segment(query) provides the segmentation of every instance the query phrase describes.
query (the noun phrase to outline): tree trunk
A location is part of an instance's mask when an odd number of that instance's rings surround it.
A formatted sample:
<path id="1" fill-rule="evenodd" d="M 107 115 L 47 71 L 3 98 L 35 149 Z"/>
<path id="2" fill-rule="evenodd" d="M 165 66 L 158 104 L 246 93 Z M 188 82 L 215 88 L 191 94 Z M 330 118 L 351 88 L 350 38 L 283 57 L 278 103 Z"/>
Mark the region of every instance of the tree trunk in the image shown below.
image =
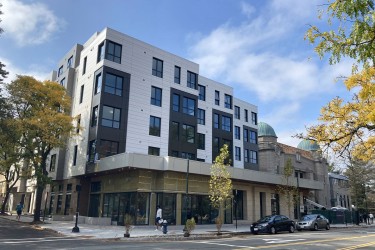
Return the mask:
<path id="1" fill-rule="evenodd" d="M 35 204 L 34 215 L 33 222 L 39 222 L 40 220 L 40 214 L 41 206 L 43 191 L 44 190 L 43 185 L 39 184 L 39 180 L 38 180 L 35 200 Z"/>
<path id="2" fill-rule="evenodd" d="M 5 208 L 9 198 L 10 192 L 9 182 L 7 180 L 6 183 L 6 192 L 5 197 L 2 204 L 1 209 L 1 214 L 4 214 L 5 212 Z"/>

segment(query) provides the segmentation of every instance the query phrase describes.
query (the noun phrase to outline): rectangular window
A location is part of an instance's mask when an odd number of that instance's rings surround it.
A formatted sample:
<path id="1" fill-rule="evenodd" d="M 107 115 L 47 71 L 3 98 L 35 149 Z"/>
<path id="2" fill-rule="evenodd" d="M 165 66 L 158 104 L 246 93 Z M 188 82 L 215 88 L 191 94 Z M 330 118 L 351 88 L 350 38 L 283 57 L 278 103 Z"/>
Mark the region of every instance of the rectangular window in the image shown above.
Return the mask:
<path id="1" fill-rule="evenodd" d="M 197 74 L 193 73 L 194 72 L 187 71 L 187 87 L 195 89 L 197 89 L 197 82 L 198 84 L 197 78 Z"/>
<path id="2" fill-rule="evenodd" d="M 218 114 L 214 114 L 214 128 L 219 129 L 219 115 Z"/>
<path id="3" fill-rule="evenodd" d="M 122 47 L 120 44 L 115 43 L 111 41 L 107 41 L 107 46 L 105 59 L 115 62 L 120 64 L 121 63 L 121 59 Z"/>
<path id="4" fill-rule="evenodd" d="M 68 59 L 67 64 L 67 68 L 69 68 L 73 66 L 73 56 L 72 56 Z"/>
<path id="5" fill-rule="evenodd" d="M 120 127 L 120 122 L 121 110 L 117 108 L 107 106 L 103 106 L 102 120 L 101 125 L 107 127 L 116 128 L 116 129 Z"/>
<path id="6" fill-rule="evenodd" d="M 159 59 L 155 58 L 153 58 L 152 71 L 152 75 L 162 78 L 163 78 L 163 61 Z"/>
<path id="7" fill-rule="evenodd" d="M 104 55 L 105 49 L 104 42 L 102 43 L 98 46 L 98 51 L 97 62 L 99 62 L 103 60 L 104 59 Z"/>
<path id="8" fill-rule="evenodd" d="M 257 114 L 253 112 L 251 112 L 252 119 L 252 123 L 253 125 L 257 125 Z"/>
<path id="9" fill-rule="evenodd" d="M 199 97 L 198 95 L 199 100 L 205 101 L 206 99 L 206 87 L 201 85 L 198 85 Z"/>
<path id="10" fill-rule="evenodd" d="M 215 105 L 218 105 L 219 107 L 220 103 L 220 92 L 219 91 L 215 91 Z"/>
<path id="11" fill-rule="evenodd" d="M 76 145 L 74 146 L 73 159 L 73 166 L 76 166 L 77 160 L 78 145 Z"/>
<path id="12" fill-rule="evenodd" d="M 99 158 L 102 158 L 118 154 L 119 142 L 106 140 L 100 140 L 100 146 L 98 149 Z"/>
<path id="13" fill-rule="evenodd" d="M 159 156 L 160 154 L 160 148 L 154 147 L 150 147 L 149 145 L 148 150 L 148 155 L 152 155 Z"/>
<path id="14" fill-rule="evenodd" d="M 240 107 L 236 106 L 234 106 L 235 108 L 235 118 L 239 120 L 240 120 Z"/>
<path id="15" fill-rule="evenodd" d="M 63 86 L 65 85 L 65 78 L 64 78 L 60 81 L 60 85 Z"/>
<path id="16" fill-rule="evenodd" d="M 96 75 L 95 80 L 95 87 L 94 91 L 96 91 L 93 93 L 97 94 L 101 92 L 102 84 L 102 74 L 100 73 Z"/>
<path id="17" fill-rule="evenodd" d="M 231 130 L 231 118 L 226 116 L 222 116 L 222 130 L 230 132 Z"/>
<path id="18" fill-rule="evenodd" d="M 245 116 L 245 122 L 248 122 L 248 110 L 246 109 L 244 110 Z"/>
<path id="19" fill-rule="evenodd" d="M 172 152 L 171 156 L 176 157 L 178 157 L 179 156 L 179 152 L 178 151 L 172 150 Z"/>
<path id="20" fill-rule="evenodd" d="M 177 66 L 175 66 L 174 71 L 174 83 L 180 84 L 181 78 L 181 68 Z"/>
<path id="21" fill-rule="evenodd" d="M 171 125 L 171 132 L 172 138 L 178 141 L 179 139 L 179 124 L 180 123 L 176 122 L 173 121 Z"/>
<path id="22" fill-rule="evenodd" d="M 250 131 L 250 143 L 257 144 L 257 133 L 253 131 Z"/>
<path id="23" fill-rule="evenodd" d="M 58 77 L 62 75 L 63 71 L 63 65 L 59 68 L 58 73 Z"/>
<path id="24" fill-rule="evenodd" d="M 193 126 L 189 125 L 183 124 L 182 129 L 182 139 L 184 142 L 191 143 L 195 143 L 195 128 Z"/>
<path id="25" fill-rule="evenodd" d="M 172 100 L 173 102 L 172 107 L 173 105 L 172 109 L 173 107 L 173 111 L 178 112 L 180 111 L 180 95 L 176 94 L 173 94 L 173 100 Z"/>
<path id="26" fill-rule="evenodd" d="M 203 125 L 205 125 L 205 110 L 201 109 L 198 108 L 197 111 L 197 123 Z"/>
<path id="27" fill-rule="evenodd" d="M 248 133 L 249 135 L 248 129 L 246 129 L 244 128 L 243 134 L 244 140 L 245 142 L 249 142 Z"/>
<path id="28" fill-rule="evenodd" d="M 249 151 L 250 150 L 246 149 L 244 151 L 244 162 L 249 163 Z"/>
<path id="29" fill-rule="evenodd" d="M 50 163 L 50 167 L 49 172 L 54 172 L 56 167 L 56 154 L 52 154 L 54 155 L 51 155 Z"/>
<path id="30" fill-rule="evenodd" d="M 213 142 L 213 149 L 214 153 L 220 153 L 220 141 L 219 137 L 214 137 Z"/>
<path id="31" fill-rule="evenodd" d="M 123 88 L 123 78 L 114 74 L 106 73 L 105 77 L 105 81 L 104 92 L 112 94 L 119 96 L 122 96 Z"/>
<path id="32" fill-rule="evenodd" d="M 195 101 L 194 99 L 186 98 L 188 97 L 183 97 L 183 113 L 193 116 L 195 116 Z"/>
<path id="33" fill-rule="evenodd" d="M 235 147 L 235 160 L 240 161 L 241 161 L 241 148 L 239 147 Z"/>
<path id="34" fill-rule="evenodd" d="M 205 134 L 198 133 L 197 135 L 198 137 L 198 149 L 205 150 Z"/>
<path id="35" fill-rule="evenodd" d="M 188 159 L 195 159 L 195 154 L 185 152 L 181 152 L 181 158 Z"/>
<path id="36" fill-rule="evenodd" d="M 152 86 L 151 93 L 151 104 L 157 106 L 161 107 L 162 105 L 162 89 Z"/>
<path id="37" fill-rule="evenodd" d="M 227 94 L 225 94 L 225 108 L 232 109 L 232 96 Z"/>
<path id="38" fill-rule="evenodd" d="M 250 150 L 250 163 L 258 164 L 257 163 L 257 152 L 255 151 Z"/>
<path id="39" fill-rule="evenodd" d="M 83 69 L 82 74 L 83 76 L 86 72 L 87 60 L 87 55 L 84 59 L 83 64 Z"/>
<path id="40" fill-rule="evenodd" d="M 161 125 L 161 118 L 153 116 L 150 116 L 149 134 L 150 135 L 156 136 L 160 137 Z"/>
<path id="41" fill-rule="evenodd" d="M 236 126 L 235 127 L 235 139 L 241 140 L 239 139 L 241 139 L 240 136 L 240 127 Z"/>
<path id="42" fill-rule="evenodd" d="M 80 131 L 81 119 L 81 115 L 79 115 L 77 116 L 77 120 L 76 133 L 78 134 Z"/>
<path id="43" fill-rule="evenodd" d="M 84 90 L 84 85 L 81 85 L 80 93 L 80 97 L 79 102 L 81 104 L 83 100 Z"/>
<path id="44" fill-rule="evenodd" d="M 89 142 L 88 156 L 88 160 L 89 162 L 93 162 L 95 161 L 96 147 L 96 140 L 93 140 Z"/>
<path id="45" fill-rule="evenodd" d="M 92 127 L 97 126 L 98 116 L 99 115 L 98 112 L 98 106 L 95 106 L 93 109 L 92 115 L 91 124 Z"/>

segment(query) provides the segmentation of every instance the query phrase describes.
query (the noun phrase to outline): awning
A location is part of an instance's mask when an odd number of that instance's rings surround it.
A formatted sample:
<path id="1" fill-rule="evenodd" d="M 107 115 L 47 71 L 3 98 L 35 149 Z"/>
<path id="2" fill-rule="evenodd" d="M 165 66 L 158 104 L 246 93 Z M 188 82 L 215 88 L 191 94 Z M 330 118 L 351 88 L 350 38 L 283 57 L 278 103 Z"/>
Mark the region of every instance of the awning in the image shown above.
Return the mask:
<path id="1" fill-rule="evenodd" d="M 325 208 L 325 206 L 319 204 L 311 200 L 307 199 L 305 199 L 306 201 L 307 202 L 315 206 L 316 207 L 321 208 Z"/>

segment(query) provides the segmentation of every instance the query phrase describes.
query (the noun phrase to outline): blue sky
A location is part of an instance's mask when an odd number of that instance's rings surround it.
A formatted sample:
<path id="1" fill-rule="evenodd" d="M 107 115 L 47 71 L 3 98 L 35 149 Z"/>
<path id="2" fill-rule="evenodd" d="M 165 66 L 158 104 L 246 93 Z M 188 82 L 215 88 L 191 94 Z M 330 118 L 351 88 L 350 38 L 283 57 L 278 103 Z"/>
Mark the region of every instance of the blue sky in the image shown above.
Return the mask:
<path id="1" fill-rule="evenodd" d="M 259 106 L 259 120 L 270 124 L 275 130 L 280 142 L 296 147 L 299 140 L 290 136 L 305 131 L 305 127 L 316 123 L 321 107 L 335 96 L 347 97 L 347 93 L 342 84 L 335 81 L 336 77 L 349 75 L 351 71 L 351 63 L 345 60 L 338 65 L 332 66 L 325 60 L 320 60 L 313 50 L 314 47 L 304 40 L 304 35 L 310 24 L 325 25 L 317 17 L 318 7 L 322 1 L 302 0 L 238 0 L 109 0 L 105 1 L 93 0 L 69 0 L 59 1 L 37 0 L 0 0 L 3 5 L 0 26 L 5 30 L 0 39 L 0 61 L 5 63 L 10 74 L 9 81 L 17 74 L 28 74 L 44 80 L 52 70 L 57 70 L 57 61 L 76 43 L 82 44 L 95 32 L 109 27 L 172 53 L 200 64 L 200 74 L 217 81 L 232 86 L 236 97 Z"/>

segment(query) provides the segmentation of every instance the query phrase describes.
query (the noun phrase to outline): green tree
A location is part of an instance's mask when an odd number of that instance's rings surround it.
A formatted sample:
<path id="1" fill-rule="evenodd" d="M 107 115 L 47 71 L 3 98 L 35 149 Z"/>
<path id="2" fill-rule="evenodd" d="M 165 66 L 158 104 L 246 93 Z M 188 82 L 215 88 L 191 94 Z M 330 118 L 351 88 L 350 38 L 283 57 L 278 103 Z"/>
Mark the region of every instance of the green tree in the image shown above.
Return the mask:
<path id="1" fill-rule="evenodd" d="M 20 142 L 24 152 L 23 157 L 25 161 L 29 161 L 33 169 L 33 176 L 36 181 L 36 194 L 35 205 L 34 222 L 40 221 L 40 213 L 42 198 L 42 194 L 46 184 L 50 182 L 46 166 L 48 156 L 52 149 L 64 147 L 68 137 L 74 132 L 73 119 L 70 115 L 70 110 L 71 100 L 62 86 L 57 83 L 49 81 L 40 82 L 29 76 L 17 76 L 17 78 L 8 85 L 7 89 L 9 93 L 9 101 L 12 105 L 12 109 L 16 111 L 16 116 L 14 120 L 15 125 L 22 134 Z"/>

